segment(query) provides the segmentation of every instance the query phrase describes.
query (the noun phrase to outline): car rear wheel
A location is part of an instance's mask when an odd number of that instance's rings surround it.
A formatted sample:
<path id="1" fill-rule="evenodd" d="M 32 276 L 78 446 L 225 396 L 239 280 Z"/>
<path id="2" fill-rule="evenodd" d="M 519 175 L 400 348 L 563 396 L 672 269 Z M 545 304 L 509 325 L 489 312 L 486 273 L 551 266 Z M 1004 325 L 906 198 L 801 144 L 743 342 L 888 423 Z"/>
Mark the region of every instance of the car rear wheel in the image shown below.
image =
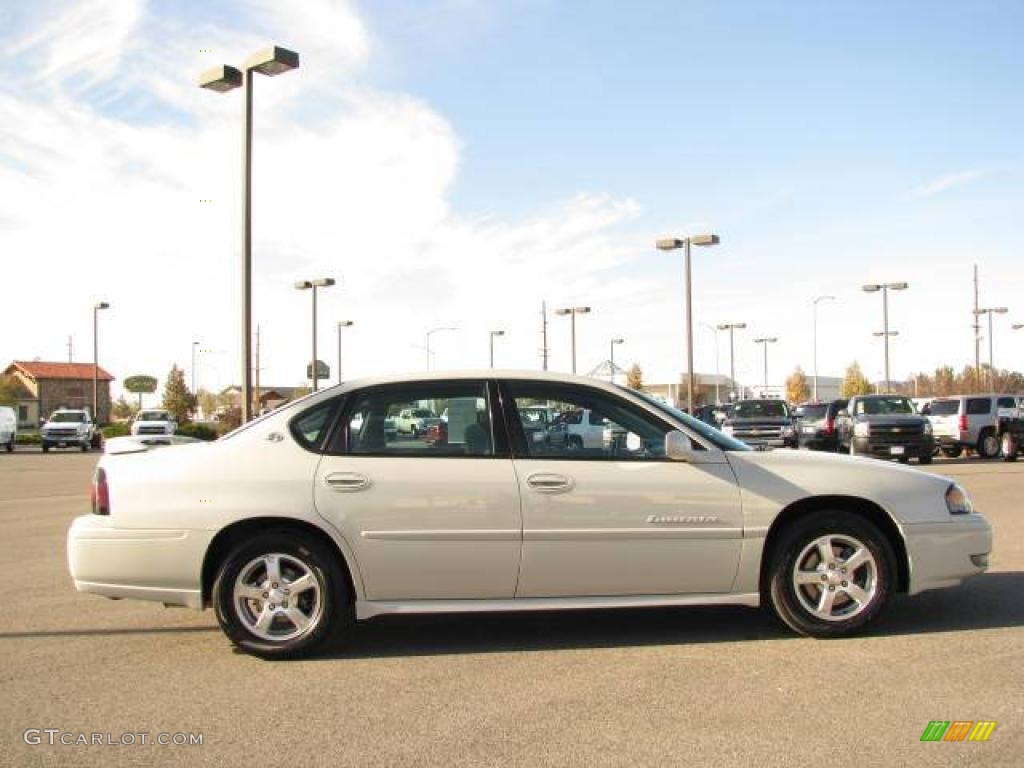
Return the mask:
<path id="1" fill-rule="evenodd" d="M 933 463 L 933 455 L 923 455 L 923 454 L 918 457 L 919 464 L 923 465 L 927 465 Z"/>
<path id="2" fill-rule="evenodd" d="M 239 649 L 266 659 L 293 658 L 306 655 L 339 635 L 351 621 L 351 597 L 336 554 L 309 537 L 289 531 L 270 531 L 240 544 L 223 561 L 214 584 L 212 600 L 217 618 L 223 631 Z"/>
<path id="3" fill-rule="evenodd" d="M 955 447 L 943 447 L 940 449 L 942 454 L 948 458 L 956 458 L 962 455 L 963 449 L 960 445 Z"/>
<path id="4" fill-rule="evenodd" d="M 51 446 L 44 444 L 41 445 L 42 452 L 47 453 L 49 452 Z"/>
<path id="5" fill-rule="evenodd" d="M 801 634 L 823 638 L 844 636 L 857 632 L 879 615 L 893 590 L 895 582 L 895 557 L 887 539 L 872 523 L 852 513 L 834 511 L 819 513 L 800 519 L 787 530 L 775 548 L 770 567 L 768 589 L 769 601 L 777 616 L 792 629 Z"/>
<path id="6" fill-rule="evenodd" d="M 977 452 L 981 458 L 988 459 L 994 458 L 998 455 L 1000 448 L 999 440 L 991 429 L 986 429 L 980 434 L 977 446 Z"/>
<path id="7" fill-rule="evenodd" d="M 1019 445 L 1014 435 L 1009 432 L 1005 432 L 1002 436 L 1001 443 L 1001 450 L 1004 462 L 1013 462 L 1017 460 L 1017 456 L 1019 449 Z"/>

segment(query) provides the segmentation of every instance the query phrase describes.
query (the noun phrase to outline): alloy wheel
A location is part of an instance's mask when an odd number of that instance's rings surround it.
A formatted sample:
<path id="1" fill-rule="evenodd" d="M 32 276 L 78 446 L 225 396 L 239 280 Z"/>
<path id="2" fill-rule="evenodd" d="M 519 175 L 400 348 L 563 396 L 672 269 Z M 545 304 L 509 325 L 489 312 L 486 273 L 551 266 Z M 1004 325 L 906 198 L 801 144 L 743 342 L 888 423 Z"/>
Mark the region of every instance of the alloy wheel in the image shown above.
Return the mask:
<path id="1" fill-rule="evenodd" d="M 318 577 L 309 565 L 293 555 L 278 553 L 269 553 L 252 559 L 239 572 L 233 587 L 233 600 L 237 617 L 249 632 L 263 640 L 278 642 L 292 640 L 313 630 L 323 616 L 322 587 Z"/>
<path id="2" fill-rule="evenodd" d="M 878 566 L 870 550 L 864 543 L 849 535 L 830 534 L 817 538 L 806 545 L 796 559 L 791 575 L 793 590 L 803 608 L 818 619 L 832 622 L 848 620 L 862 612 L 871 604 L 878 588 Z"/>

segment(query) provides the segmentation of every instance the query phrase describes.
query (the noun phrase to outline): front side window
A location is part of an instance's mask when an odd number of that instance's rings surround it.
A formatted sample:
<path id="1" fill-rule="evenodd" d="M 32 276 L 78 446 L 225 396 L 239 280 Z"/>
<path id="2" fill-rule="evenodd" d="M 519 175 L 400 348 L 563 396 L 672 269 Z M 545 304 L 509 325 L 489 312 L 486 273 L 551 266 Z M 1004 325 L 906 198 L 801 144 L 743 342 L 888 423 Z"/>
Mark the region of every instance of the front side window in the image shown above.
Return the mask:
<path id="1" fill-rule="evenodd" d="M 486 384 L 482 382 L 442 382 L 408 384 L 371 389 L 355 394 L 342 419 L 342 428 L 332 442 L 331 453 L 367 455 L 423 457 L 483 457 L 495 455 Z"/>
<path id="2" fill-rule="evenodd" d="M 318 404 L 298 415 L 290 421 L 290 428 L 293 436 L 300 445 L 308 450 L 319 452 L 324 443 L 338 404 L 337 398 Z"/>
<path id="3" fill-rule="evenodd" d="M 1010 397 L 1000 397 L 997 403 L 997 407 L 1002 408 L 1012 408 L 1017 407 L 1014 398 Z"/>
<path id="4" fill-rule="evenodd" d="M 539 406 L 554 415 L 547 427 L 526 429 L 522 433 L 526 455 L 532 458 L 610 460 L 654 460 L 664 458 L 665 435 L 674 428 L 625 401 L 596 390 L 557 384 L 513 381 L 507 385 L 520 423 L 524 421 L 522 414 Z"/>

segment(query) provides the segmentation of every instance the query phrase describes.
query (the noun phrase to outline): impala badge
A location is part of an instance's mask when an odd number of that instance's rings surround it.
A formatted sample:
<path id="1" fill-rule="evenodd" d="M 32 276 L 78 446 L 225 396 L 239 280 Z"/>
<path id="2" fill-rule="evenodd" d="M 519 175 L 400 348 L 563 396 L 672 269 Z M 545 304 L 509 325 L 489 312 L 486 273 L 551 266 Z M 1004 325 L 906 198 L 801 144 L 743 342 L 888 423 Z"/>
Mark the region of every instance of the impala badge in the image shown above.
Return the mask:
<path id="1" fill-rule="evenodd" d="M 713 523 L 719 522 L 720 518 L 716 516 L 699 515 L 683 516 L 655 515 L 651 515 L 646 518 L 646 523 L 657 524 L 690 524 Z"/>

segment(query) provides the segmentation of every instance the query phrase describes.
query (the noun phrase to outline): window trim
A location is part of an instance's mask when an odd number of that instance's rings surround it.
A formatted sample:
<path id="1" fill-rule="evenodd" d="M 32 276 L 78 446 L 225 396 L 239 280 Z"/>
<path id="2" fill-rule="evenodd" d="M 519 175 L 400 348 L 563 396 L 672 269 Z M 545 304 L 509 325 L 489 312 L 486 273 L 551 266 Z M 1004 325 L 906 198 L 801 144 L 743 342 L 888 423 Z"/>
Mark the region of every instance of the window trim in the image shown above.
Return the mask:
<path id="1" fill-rule="evenodd" d="M 296 413 L 288 419 L 287 425 L 289 434 L 295 443 L 305 451 L 322 456 L 333 438 L 338 422 L 339 415 L 345 406 L 346 395 L 342 394 L 316 403 Z M 296 422 L 312 411 L 325 405 L 331 409 L 324 427 L 324 433 L 318 441 L 319 445 L 308 445 L 304 439 L 299 437 Z"/>
<path id="2" fill-rule="evenodd" d="M 505 424 L 509 432 L 512 458 L 519 460 L 550 461 L 581 461 L 615 463 L 680 463 L 666 456 L 660 457 L 637 458 L 592 456 L 567 454 L 563 456 L 536 456 L 529 453 L 527 442 L 513 394 L 511 390 L 513 385 L 535 386 L 541 389 L 564 390 L 582 390 L 615 400 L 620 400 L 632 411 L 667 428 L 668 431 L 681 431 L 694 441 L 703 444 L 688 431 L 682 429 L 660 415 L 629 399 L 599 388 L 572 383 L 531 379 L 507 379 L 497 382 L 504 406 Z M 703 446 L 707 450 L 716 450 L 716 447 Z"/>
<path id="3" fill-rule="evenodd" d="M 365 387 L 346 393 L 346 401 L 338 412 L 332 433 L 321 451 L 324 456 L 355 458 L 427 459 L 433 460 L 444 459 L 467 460 L 509 459 L 508 440 L 502 430 L 496 428 L 495 405 L 492 388 L 492 380 L 482 379 L 427 379 L 393 382 Z M 488 455 L 448 454 L 378 452 L 349 452 L 349 426 L 354 406 L 363 397 L 395 390 L 404 390 L 421 387 L 476 386 L 484 395 L 491 439 L 492 453 Z M 337 441 L 341 441 L 341 449 L 336 448 Z"/>

